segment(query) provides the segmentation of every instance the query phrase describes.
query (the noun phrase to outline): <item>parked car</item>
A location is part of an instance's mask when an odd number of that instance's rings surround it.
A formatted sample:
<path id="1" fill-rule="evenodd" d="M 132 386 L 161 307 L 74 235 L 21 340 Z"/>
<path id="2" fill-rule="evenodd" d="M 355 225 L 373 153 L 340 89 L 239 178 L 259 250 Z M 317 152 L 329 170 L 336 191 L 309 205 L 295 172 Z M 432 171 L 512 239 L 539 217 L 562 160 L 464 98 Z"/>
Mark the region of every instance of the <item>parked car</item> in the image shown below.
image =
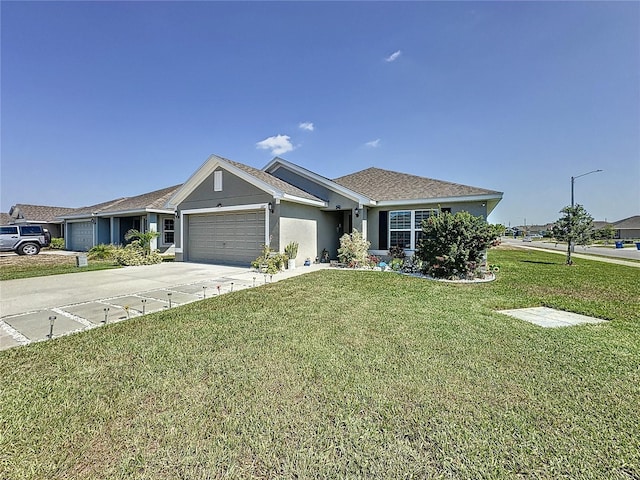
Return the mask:
<path id="1" fill-rule="evenodd" d="M 50 232 L 38 225 L 6 225 L 0 227 L 0 251 L 13 251 L 20 255 L 35 255 L 39 253 L 42 248 L 48 246 L 51 240 Z"/>
<path id="2" fill-rule="evenodd" d="M 522 241 L 525 242 L 532 242 L 532 237 L 530 236 L 526 236 L 524 237 L 523 237 Z"/>

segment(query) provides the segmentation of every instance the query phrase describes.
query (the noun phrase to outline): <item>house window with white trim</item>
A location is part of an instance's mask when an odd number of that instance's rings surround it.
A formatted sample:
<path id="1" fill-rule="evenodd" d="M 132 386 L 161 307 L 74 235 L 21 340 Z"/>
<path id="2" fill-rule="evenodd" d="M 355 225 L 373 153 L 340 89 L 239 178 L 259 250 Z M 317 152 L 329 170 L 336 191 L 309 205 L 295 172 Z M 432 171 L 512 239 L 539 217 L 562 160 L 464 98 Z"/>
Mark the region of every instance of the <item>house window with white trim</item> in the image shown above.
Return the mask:
<path id="1" fill-rule="evenodd" d="M 419 241 L 423 237 L 422 226 L 422 221 L 427 219 L 432 215 L 437 215 L 439 210 L 433 209 L 427 210 L 416 210 L 394 211 L 389 211 L 389 247 L 397 246 L 409 250 L 415 250 Z"/>
<path id="2" fill-rule="evenodd" d="M 173 218 L 163 218 L 163 225 L 162 240 L 164 245 L 170 245 L 174 243 L 175 221 Z"/>

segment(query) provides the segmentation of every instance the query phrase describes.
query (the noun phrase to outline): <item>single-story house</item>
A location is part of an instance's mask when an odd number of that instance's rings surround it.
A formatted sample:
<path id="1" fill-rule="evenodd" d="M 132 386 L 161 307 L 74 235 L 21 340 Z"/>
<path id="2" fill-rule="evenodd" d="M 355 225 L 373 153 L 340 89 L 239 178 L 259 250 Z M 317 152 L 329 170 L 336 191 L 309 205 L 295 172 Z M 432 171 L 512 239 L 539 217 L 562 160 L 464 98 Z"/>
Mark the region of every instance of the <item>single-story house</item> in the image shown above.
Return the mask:
<path id="1" fill-rule="evenodd" d="M 614 223 L 613 227 L 615 230 L 615 238 L 623 240 L 628 239 L 640 239 L 640 215 L 636 215 L 619 221 Z"/>
<path id="2" fill-rule="evenodd" d="M 165 253 L 171 253 L 174 245 L 174 223 L 175 219 L 174 210 L 165 207 L 166 202 L 181 186 L 177 185 L 152 192 L 132 197 L 124 197 L 91 206 L 74 209 L 70 212 L 61 215 L 65 232 L 65 248 L 74 251 L 87 251 L 94 246 L 100 244 L 126 244 L 124 237 L 129 230 L 134 229 L 144 232 L 155 231 L 159 233 L 159 237 L 153 240 L 151 247 Z"/>
<path id="3" fill-rule="evenodd" d="M 10 208 L 7 218 L 3 214 L 2 221 L 3 224 L 32 224 L 39 225 L 48 230 L 53 238 L 63 237 L 64 233 L 60 216 L 75 210 L 73 208 L 57 207 L 36 205 L 24 204 L 16 204 Z"/>
<path id="4" fill-rule="evenodd" d="M 340 236 L 357 228 L 371 243 L 371 254 L 386 254 L 389 248 L 396 245 L 412 251 L 421 237 L 421 221 L 441 211 L 457 212 L 462 210 L 486 218 L 502 198 L 502 192 L 448 182 L 376 168 L 370 168 L 331 180 L 316 173 L 277 157 L 260 170 L 213 154 L 168 200 L 165 206 L 167 212 L 175 212 L 175 252 L 177 261 L 186 261 L 246 264 L 259 256 L 264 245 L 269 245 L 272 250 L 283 251 L 288 242 L 299 242 L 298 262 L 321 258 L 325 249 L 331 258 L 337 258 Z"/>

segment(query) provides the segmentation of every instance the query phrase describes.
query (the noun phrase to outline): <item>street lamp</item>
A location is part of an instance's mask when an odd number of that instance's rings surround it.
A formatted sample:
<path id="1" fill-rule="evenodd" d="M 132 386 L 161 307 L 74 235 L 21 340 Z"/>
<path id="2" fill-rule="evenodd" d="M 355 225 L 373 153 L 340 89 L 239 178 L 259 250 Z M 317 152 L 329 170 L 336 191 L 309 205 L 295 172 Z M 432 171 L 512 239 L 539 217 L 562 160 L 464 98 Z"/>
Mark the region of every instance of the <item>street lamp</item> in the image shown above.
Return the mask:
<path id="1" fill-rule="evenodd" d="M 573 209 L 574 205 L 574 185 L 575 179 L 594 173 L 600 172 L 604 171 L 602 169 L 598 169 L 576 176 L 572 176 L 571 179 L 571 206 Z"/>
<path id="2" fill-rule="evenodd" d="M 601 169 L 591 171 L 575 176 L 571 176 L 571 208 L 569 222 L 569 227 L 571 230 L 570 235 L 568 240 L 567 259 L 567 265 L 572 265 L 571 254 L 574 248 L 573 243 L 573 226 L 572 217 L 574 213 L 573 209 L 575 205 L 574 198 L 574 184 L 576 179 L 590 174 L 601 172 L 604 171 Z"/>

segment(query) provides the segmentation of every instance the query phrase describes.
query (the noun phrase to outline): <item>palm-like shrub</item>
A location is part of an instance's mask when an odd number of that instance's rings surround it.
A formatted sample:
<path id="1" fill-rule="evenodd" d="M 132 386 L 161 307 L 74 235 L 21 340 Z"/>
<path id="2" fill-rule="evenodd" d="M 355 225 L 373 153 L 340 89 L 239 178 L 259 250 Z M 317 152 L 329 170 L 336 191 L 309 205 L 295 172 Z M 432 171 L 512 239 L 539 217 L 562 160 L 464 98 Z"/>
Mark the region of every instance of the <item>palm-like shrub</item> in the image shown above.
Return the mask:
<path id="1" fill-rule="evenodd" d="M 137 240 L 146 255 L 149 255 L 151 252 L 150 244 L 151 246 L 151 241 L 159 236 L 159 233 L 154 231 L 142 232 L 135 229 L 131 229 L 125 234 L 124 238 L 126 241 Z"/>

